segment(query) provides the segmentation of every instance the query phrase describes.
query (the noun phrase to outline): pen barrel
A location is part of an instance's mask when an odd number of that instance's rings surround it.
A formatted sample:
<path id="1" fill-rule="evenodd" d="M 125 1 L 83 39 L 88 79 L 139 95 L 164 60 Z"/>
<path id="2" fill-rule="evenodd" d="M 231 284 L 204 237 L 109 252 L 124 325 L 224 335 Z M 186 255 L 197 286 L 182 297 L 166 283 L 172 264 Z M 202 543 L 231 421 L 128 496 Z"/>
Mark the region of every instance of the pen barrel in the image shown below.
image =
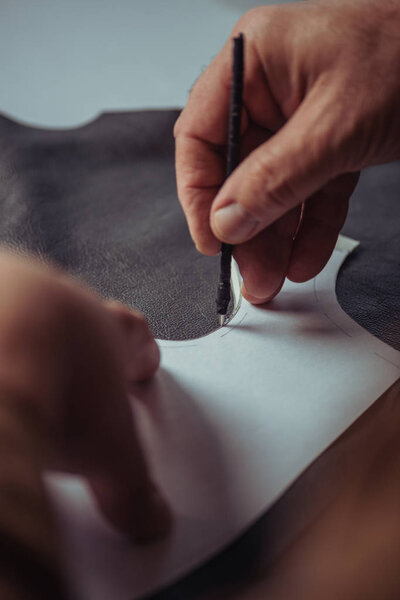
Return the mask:
<path id="1" fill-rule="evenodd" d="M 240 160 L 240 146 L 241 124 L 242 103 L 243 81 L 244 59 L 244 38 L 242 33 L 234 39 L 232 78 L 231 91 L 229 121 L 227 158 L 226 173 L 227 178 L 238 165 Z"/>
<path id="2" fill-rule="evenodd" d="M 243 34 L 239 34 L 234 40 L 233 54 L 232 77 L 229 118 L 226 173 L 227 178 L 237 166 L 240 160 L 240 147 L 243 85 L 244 55 L 244 38 Z M 226 316 L 231 299 L 231 277 L 232 245 L 222 242 L 220 264 L 220 274 L 217 291 L 217 297 L 216 301 L 217 309 L 217 314 Z"/>
<path id="3" fill-rule="evenodd" d="M 217 297 L 216 301 L 217 309 L 217 314 L 223 315 L 227 314 L 229 305 L 231 298 L 231 270 L 232 250 L 232 246 L 228 244 L 222 244 L 220 263 L 220 274 L 217 291 Z"/>

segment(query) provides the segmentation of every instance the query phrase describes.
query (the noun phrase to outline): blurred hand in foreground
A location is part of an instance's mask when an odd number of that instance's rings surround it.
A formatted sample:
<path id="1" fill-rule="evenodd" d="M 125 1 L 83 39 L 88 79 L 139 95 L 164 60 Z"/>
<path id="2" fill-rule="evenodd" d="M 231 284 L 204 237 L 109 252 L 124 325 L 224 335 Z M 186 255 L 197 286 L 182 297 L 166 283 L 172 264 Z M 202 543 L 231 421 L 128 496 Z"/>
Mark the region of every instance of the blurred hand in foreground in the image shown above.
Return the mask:
<path id="1" fill-rule="evenodd" d="M 3 283 L 0 293 L 0 420 L 11 412 L 21 417 L 21 431 L 34 440 L 33 447 L 41 448 L 39 468 L 56 467 L 80 474 L 86 477 L 104 514 L 117 528 L 137 541 L 142 541 L 165 534 L 170 524 L 169 510 L 152 480 L 136 432 L 128 398 L 129 383 L 150 377 L 157 369 L 159 362 L 159 350 L 142 315 L 116 303 L 105 303 L 73 279 L 39 263 L 2 253 L 0 257 L 0 276 Z M 28 479 L 30 456 L 24 456 L 24 473 L 15 472 L 15 478 Z"/>

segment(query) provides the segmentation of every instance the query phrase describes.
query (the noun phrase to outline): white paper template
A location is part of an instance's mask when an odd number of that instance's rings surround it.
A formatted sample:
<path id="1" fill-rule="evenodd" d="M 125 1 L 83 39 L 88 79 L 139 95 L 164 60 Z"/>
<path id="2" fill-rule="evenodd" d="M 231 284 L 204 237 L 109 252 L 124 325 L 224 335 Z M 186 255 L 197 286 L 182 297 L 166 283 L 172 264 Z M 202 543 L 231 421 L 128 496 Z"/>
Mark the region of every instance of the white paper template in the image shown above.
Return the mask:
<path id="1" fill-rule="evenodd" d="M 342 311 L 336 299 L 335 286 L 338 269 L 354 244 L 342 238 L 328 265 L 317 278 L 304 284 L 286 282 L 281 294 L 266 308 L 252 307 L 245 299 L 229 325 L 203 338 L 184 342 L 162 342 L 162 367 L 157 377 L 140 389 L 145 403 L 135 403 L 135 411 L 151 466 L 174 511 L 176 523 L 168 540 L 151 545 L 136 546 L 117 534 L 100 516 L 82 481 L 75 478 L 52 474 L 48 482 L 60 521 L 73 595 L 81 600 L 133 600 L 165 586 L 199 565 L 225 547 L 254 522 L 287 488 L 302 471 L 400 376 L 400 354 L 365 331 Z"/>

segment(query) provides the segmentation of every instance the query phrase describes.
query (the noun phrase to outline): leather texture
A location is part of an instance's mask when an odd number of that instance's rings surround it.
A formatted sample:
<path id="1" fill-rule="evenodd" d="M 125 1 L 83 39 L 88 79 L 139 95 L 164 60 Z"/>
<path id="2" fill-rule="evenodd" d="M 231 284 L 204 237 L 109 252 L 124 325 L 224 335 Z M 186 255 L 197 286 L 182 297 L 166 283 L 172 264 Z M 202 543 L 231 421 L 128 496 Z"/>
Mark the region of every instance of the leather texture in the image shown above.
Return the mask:
<path id="1" fill-rule="evenodd" d="M 4 117 L 0 117 L 0 241 L 25 249 L 50 259 L 63 268 L 80 277 L 104 297 L 117 299 L 143 311 L 156 337 L 163 339 L 188 339 L 207 334 L 218 327 L 215 299 L 218 279 L 219 261 L 217 257 L 208 258 L 197 252 L 189 236 L 185 220 L 177 200 L 174 167 L 174 145 L 172 130 L 179 111 L 149 111 L 111 114 L 104 114 L 91 123 L 75 129 L 60 131 L 43 130 L 20 125 Z"/>
<path id="2" fill-rule="evenodd" d="M 215 298 L 219 264 L 218 257 L 205 257 L 195 251 L 176 194 L 172 129 L 179 110 L 105 113 L 87 125 L 71 130 L 46 130 L 22 125 L 0 115 L 0 241 L 21 249 L 26 249 L 51 260 L 84 280 L 104 297 L 117 299 L 144 311 L 157 338 L 164 339 L 191 339 L 209 333 L 217 328 Z M 400 348 L 399 311 L 400 204 L 399 200 L 400 170 L 398 163 L 368 170 L 362 176 L 344 232 L 363 243 L 343 268 L 337 281 L 337 294 L 342 307 L 364 327 L 396 348 Z"/>
<path id="3" fill-rule="evenodd" d="M 370 332 L 396 349 L 400 351 L 400 162 L 369 168 L 363 171 L 358 185 L 351 199 L 349 214 L 342 232 L 361 242 L 359 247 L 352 253 L 343 266 L 337 279 L 336 292 L 340 305 L 353 319 Z"/>

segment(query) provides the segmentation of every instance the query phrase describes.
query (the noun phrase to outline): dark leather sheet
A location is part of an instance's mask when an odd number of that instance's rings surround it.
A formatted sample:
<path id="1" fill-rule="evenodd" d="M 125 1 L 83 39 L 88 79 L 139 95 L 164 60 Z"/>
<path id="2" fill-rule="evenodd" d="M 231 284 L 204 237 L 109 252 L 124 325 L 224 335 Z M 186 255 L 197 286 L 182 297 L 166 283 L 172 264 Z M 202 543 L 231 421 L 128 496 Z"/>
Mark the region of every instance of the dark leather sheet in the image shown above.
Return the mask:
<path id="1" fill-rule="evenodd" d="M 87 125 L 71 130 L 55 131 L 26 127 L 0 115 L 0 241 L 35 252 L 79 276 L 105 297 L 118 299 L 142 310 L 146 315 L 156 337 L 166 339 L 189 339 L 204 335 L 217 328 L 215 294 L 219 259 L 201 256 L 193 246 L 176 195 L 172 130 L 179 111 L 170 110 L 105 114 Z M 345 233 L 361 240 L 362 245 L 341 271 L 337 287 L 338 299 L 346 311 L 364 327 L 400 350 L 399 311 L 400 204 L 399 199 L 400 170 L 398 163 L 369 170 L 365 174 L 355 195 Z"/>
<path id="2" fill-rule="evenodd" d="M 174 168 L 174 148 L 172 129 L 179 111 L 151 111 L 111 114 L 104 114 L 86 126 L 64 131 L 50 131 L 21 126 L 5 118 L 0 118 L 0 240 L 38 253 L 83 279 L 104 297 L 117 299 L 142 310 L 146 315 L 156 337 L 168 339 L 187 339 L 207 334 L 218 327 L 215 300 L 219 263 L 217 258 L 206 258 L 196 251 L 187 230 L 186 222 L 177 201 Z"/>
<path id="3" fill-rule="evenodd" d="M 350 202 L 350 209 L 343 233 L 360 241 L 360 245 L 347 260 L 339 273 L 336 289 L 338 300 L 344 310 L 363 327 L 396 349 L 400 351 L 400 162 L 393 163 L 367 169 L 362 174 L 358 186 Z"/>

